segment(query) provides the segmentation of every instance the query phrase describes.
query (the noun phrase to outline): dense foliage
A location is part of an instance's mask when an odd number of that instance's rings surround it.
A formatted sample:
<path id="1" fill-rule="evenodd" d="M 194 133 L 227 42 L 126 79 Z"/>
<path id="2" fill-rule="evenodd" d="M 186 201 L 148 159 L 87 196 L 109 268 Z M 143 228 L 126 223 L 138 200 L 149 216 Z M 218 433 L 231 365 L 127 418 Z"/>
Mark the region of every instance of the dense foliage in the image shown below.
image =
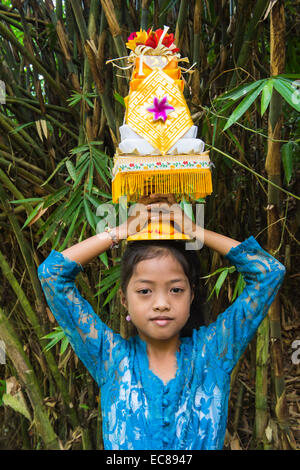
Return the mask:
<path id="1" fill-rule="evenodd" d="M 94 234 L 100 219 L 96 209 L 102 204 L 111 204 L 111 177 L 112 159 L 119 137 L 118 127 L 122 124 L 129 77 L 127 71 L 115 69 L 107 60 L 128 55 L 125 45 L 130 32 L 169 25 L 182 56 L 188 58 L 194 72 L 185 74 L 185 95 L 200 137 L 206 142 L 213 164 L 213 194 L 205 201 L 205 227 L 240 240 L 252 235 L 287 267 L 287 275 L 278 300 L 233 372 L 225 449 L 295 449 L 300 442 L 299 419 L 299 364 L 291 359 L 300 330 L 297 261 L 299 257 L 299 187 L 300 73 L 299 12 L 296 1 L 242 0 L 56 0 L 15 0 L 0 2 L 0 265 L 2 274 L 0 286 L 0 338 L 5 346 L 6 360 L 0 367 L 0 448 L 27 449 L 101 449 L 101 410 L 98 389 L 72 351 L 46 304 L 37 275 L 37 267 L 52 249 L 60 250 Z M 125 336 L 129 334 L 116 293 L 118 288 L 120 249 L 105 253 L 78 276 L 80 290 L 104 321 Z M 199 253 L 203 275 L 201 285 L 205 299 L 206 321 L 211 322 L 242 291 L 242 279 L 218 256 L 204 249 Z"/>

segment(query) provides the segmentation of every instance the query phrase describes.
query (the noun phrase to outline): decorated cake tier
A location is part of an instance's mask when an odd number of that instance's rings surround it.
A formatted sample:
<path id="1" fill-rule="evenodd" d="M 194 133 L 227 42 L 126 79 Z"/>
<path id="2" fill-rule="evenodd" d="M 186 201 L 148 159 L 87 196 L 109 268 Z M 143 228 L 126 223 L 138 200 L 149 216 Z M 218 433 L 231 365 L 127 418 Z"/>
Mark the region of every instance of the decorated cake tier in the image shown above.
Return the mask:
<path id="1" fill-rule="evenodd" d="M 154 148 L 153 145 L 134 131 L 127 125 L 120 126 L 121 141 L 119 145 L 119 152 L 125 154 L 148 155 L 161 155 L 161 151 L 157 148 Z M 197 126 L 193 126 L 167 151 L 167 155 L 186 154 L 199 154 L 203 153 L 205 145 L 202 140 L 196 138 L 197 132 Z"/>
<path id="2" fill-rule="evenodd" d="M 114 157 L 113 180 L 113 203 L 118 202 L 119 197 L 126 195 L 129 201 L 137 201 L 141 195 L 145 195 L 152 192 L 165 194 L 170 193 L 180 195 L 184 195 L 187 199 L 191 199 L 195 200 L 204 197 L 212 192 L 211 172 L 211 164 L 208 151 L 197 155 L 142 156 L 132 155 L 117 155 Z"/>
<path id="3" fill-rule="evenodd" d="M 112 190 L 113 202 L 117 203 L 120 197 L 126 195 L 129 201 L 137 201 L 140 196 L 154 192 L 163 194 L 172 193 L 179 197 L 184 196 L 193 200 L 205 197 L 212 192 L 211 165 L 208 152 L 204 152 L 205 143 L 197 137 L 197 128 L 194 124 L 183 93 L 184 83 L 181 73 L 189 71 L 179 66 L 179 62 L 188 62 L 187 58 L 181 58 L 175 45 L 173 34 L 167 34 L 168 26 L 162 30 L 141 31 L 131 34 L 126 45 L 131 51 L 128 59 L 132 66 L 132 72 L 128 96 L 124 98 L 126 109 L 123 126 L 120 127 L 120 142 L 116 151 L 112 173 Z"/>

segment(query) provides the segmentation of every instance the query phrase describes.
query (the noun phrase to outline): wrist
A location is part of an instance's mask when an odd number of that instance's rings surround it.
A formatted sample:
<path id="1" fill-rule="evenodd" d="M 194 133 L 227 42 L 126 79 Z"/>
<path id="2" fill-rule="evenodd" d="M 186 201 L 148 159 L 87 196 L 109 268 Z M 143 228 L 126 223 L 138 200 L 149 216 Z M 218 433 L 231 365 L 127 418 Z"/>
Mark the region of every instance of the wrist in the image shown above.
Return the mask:
<path id="1" fill-rule="evenodd" d="M 116 228 L 111 228 L 107 226 L 104 233 L 106 233 L 110 239 L 111 240 L 111 244 L 110 248 L 116 248 L 118 247 L 119 239 L 117 235 L 117 233 Z"/>

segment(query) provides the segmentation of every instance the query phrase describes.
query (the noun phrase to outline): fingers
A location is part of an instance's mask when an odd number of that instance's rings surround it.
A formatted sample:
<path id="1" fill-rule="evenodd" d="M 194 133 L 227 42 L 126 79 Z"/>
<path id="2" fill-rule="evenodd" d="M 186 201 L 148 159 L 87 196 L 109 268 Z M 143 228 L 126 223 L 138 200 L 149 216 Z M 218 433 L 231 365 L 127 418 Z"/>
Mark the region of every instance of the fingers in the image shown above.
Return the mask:
<path id="1" fill-rule="evenodd" d="M 177 202 L 175 197 L 174 194 L 170 193 L 166 194 L 158 193 L 155 193 L 146 195 L 140 197 L 137 202 L 145 205 L 150 204 L 157 202 L 165 202 L 169 204 L 173 204 Z"/>
<path id="2" fill-rule="evenodd" d="M 153 193 L 155 194 L 151 194 L 150 197 L 152 201 L 162 200 L 166 200 L 167 202 L 171 204 L 176 203 L 176 200 L 174 194 L 170 193 L 166 194 L 158 193 Z"/>

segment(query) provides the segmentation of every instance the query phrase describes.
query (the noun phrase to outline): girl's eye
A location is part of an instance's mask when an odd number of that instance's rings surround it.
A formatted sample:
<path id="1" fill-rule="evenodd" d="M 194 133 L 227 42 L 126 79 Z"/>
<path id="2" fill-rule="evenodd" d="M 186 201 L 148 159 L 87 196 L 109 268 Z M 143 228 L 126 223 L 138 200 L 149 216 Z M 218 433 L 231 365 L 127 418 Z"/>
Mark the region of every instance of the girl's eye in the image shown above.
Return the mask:
<path id="1" fill-rule="evenodd" d="M 150 289 L 144 289 L 137 291 L 137 293 L 144 295 L 146 295 Z M 180 288 L 173 288 L 171 289 L 176 292 L 173 293 L 180 293 L 184 291 L 184 289 Z"/>
<path id="2" fill-rule="evenodd" d="M 173 290 L 177 291 L 174 293 L 179 293 L 183 292 L 183 289 L 179 288 L 173 288 Z"/>
<path id="3" fill-rule="evenodd" d="M 139 291 L 136 292 L 143 294 L 148 294 L 146 293 L 150 290 L 148 289 L 143 289 Z"/>

